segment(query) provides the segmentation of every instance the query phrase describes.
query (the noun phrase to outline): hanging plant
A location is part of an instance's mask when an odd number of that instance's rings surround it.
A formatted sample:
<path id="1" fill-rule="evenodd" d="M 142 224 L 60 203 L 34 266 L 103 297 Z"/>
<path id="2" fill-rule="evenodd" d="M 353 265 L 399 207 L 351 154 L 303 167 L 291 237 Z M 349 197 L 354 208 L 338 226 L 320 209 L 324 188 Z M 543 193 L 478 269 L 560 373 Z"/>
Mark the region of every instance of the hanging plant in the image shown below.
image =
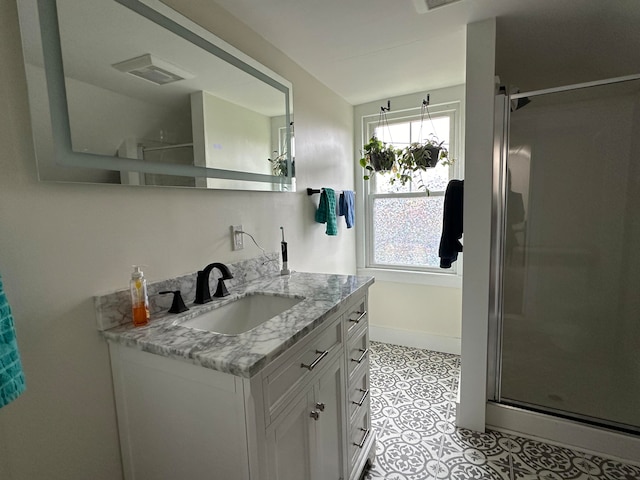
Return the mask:
<path id="1" fill-rule="evenodd" d="M 287 159 L 286 152 L 278 155 L 278 151 L 273 151 L 274 157 L 272 160 L 271 158 L 267 159 L 271 164 L 272 175 L 277 176 L 281 176 L 285 177 L 288 176 Z M 295 176 L 295 162 L 293 159 L 291 163 L 292 167 L 292 176 Z"/>
<path id="2" fill-rule="evenodd" d="M 374 172 L 386 172 L 390 171 L 397 172 L 397 157 L 401 154 L 401 150 L 394 148 L 392 144 L 388 144 L 378 139 L 374 133 L 367 144 L 363 148 L 363 156 L 360 160 L 360 165 L 365 169 L 364 180 L 369 180 Z M 378 129 L 386 125 L 387 129 L 389 128 L 386 113 L 391 108 L 390 101 L 387 101 L 387 107 L 381 106 L 378 122 Z"/>
<path id="3" fill-rule="evenodd" d="M 447 165 L 453 163 L 448 160 L 449 156 L 449 152 L 443 145 L 444 141 L 440 141 L 433 135 L 423 143 L 414 142 L 404 149 L 400 161 L 400 167 L 406 169 L 414 171 L 419 170 L 424 170 L 428 168 L 434 168 L 441 159 L 443 165 Z"/>
<path id="4" fill-rule="evenodd" d="M 402 152 L 389 144 L 380 141 L 375 135 L 370 138 L 368 143 L 363 148 L 363 156 L 360 160 L 360 164 L 365 170 L 364 180 L 369 180 L 373 172 L 391 171 L 397 169 L 396 164 L 398 155 Z"/>
<path id="5" fill-rule="evenodd" d="M 449 152 L 443 145 L 444 141 L 439 141 L 434 136 L 423 143 L 414 142 L 404 149 L 398 160 L 398 171 L 395 177 L 390 180 L 392 184 L 398 181 L 404 186 L 405 184 L 413 179 L 416 172 L 422 172 L 435 167 L 439 160 L 442 165 L 449 165 L 453 163 L 449 158 Z M 418 187 L 426 189 L 424 183 L 420 181 Z"/>
<path id="6" fill-rule="evenodd" d="M 445 158 L 448 154 L 447 150 L 442 147 L 443 142 L 436 143 L 436 142 L 429 141 L 425 143 L 419 143 L 415 142 L 411 144 L 403 151 L 402 162 L 403 164 L 415 169 L 421 169 L 434 168 L 443 153 Z"/>

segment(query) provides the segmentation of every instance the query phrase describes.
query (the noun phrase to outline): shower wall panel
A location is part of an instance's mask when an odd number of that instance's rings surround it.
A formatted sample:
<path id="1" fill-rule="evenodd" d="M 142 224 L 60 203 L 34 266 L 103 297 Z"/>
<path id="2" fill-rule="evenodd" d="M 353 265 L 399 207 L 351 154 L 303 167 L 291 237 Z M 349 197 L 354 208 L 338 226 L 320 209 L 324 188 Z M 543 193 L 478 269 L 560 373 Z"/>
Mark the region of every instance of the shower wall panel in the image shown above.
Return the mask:
<path id="1" fill-rule="evenodd" d="M 507 162 L 508 173 L 504 240 L 502 326 L 502 344 L 500 401 L 631 429 L 640 428 L 640 412 L 635 399 L 640 398 L 640 304 L 640 253 L 640 81 L 532 96 L 528 105 L 511 113 Z"/>

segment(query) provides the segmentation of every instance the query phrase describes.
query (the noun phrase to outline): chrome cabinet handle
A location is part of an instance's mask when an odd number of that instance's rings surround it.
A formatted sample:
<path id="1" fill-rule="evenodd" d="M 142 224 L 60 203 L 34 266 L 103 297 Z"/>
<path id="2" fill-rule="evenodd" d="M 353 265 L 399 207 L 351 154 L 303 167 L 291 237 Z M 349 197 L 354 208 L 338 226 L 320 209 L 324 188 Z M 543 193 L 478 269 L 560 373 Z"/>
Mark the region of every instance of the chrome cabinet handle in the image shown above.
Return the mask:
<path id="1" fill-rule="evenodd" d="M 361 407 L 369 394 L 369 389 L 365 390 L 359 389 L 360 392 L 363 392 L 363 394 L 360 400 L 356 402 L 357 401 L 352 401 L 352 404 L 354 404 L 358 406 L 359 407 Z"/>
<path id="2" fill-rule="evenodd" d="M 359 314 L 359 317 L 356 319 L 349 319 L 349 322 L 358 323 L 367 315 L 367 311 L 366 310 L 362 312 L 355 312 Z"/>
<path id="3" fill-rule="evenodd" d="M 330 351 L 326 350 L 325 351 L 315 350 L 316 354 L 320 354 L 320 356 L 315 359 L 311 364 L 307 365 L 303 363 L 301 363 L 300 367 L 302 368 L 306 368 L 310 371 L 314 369 L 320 361 L 326 357 Z"/>
<path id="4" fill-rule="evenodd" d="M 310 413 L 310 417 L 314 419 L 316 421 L 318 421 L 320 413 L 321 412 L 315 411 L 317 410 L 312 410 Z"/>
<path id="5" fill-rule="evenodd" d="M 317 402 L 319 403 L 316 403 L 316 409 L 322 412 L 325 410 L 325 404 L 321 402 Z"/>
<path id="6" fill-rule="evenodd" d="M 363 350 L 361 349 L 358 350 L 362 352 L 362 353 L 360 357 L 357 359 L 353 359 L 352 357 L 351 361 L 358 363 L 361 363 L 369 352 L 369 348 L 367 348 Z"/>
<path id="7" fill-rule="evenodd" d="M 360 430 L 365 432 L 361 441 L 359 444 L 354 442 L 353 445 L 357 446 L 359 448 L 363 448 L 363 447 L 370 432 L 370 431 L 371 430 L 367 429 L 360 428 Z"/>

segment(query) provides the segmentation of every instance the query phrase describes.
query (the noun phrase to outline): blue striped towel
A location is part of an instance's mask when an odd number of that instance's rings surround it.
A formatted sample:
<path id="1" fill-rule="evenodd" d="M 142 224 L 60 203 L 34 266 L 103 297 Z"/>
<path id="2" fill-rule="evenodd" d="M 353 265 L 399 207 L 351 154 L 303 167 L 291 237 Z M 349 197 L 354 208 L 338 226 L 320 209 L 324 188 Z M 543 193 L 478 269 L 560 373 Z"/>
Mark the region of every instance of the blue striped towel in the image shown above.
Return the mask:
<path id="1" fill-rule="evenodd" d="M 16 340 L 12 314 L 4 291 L 1 276 L 0 278 L 0 408 L 6 405 L 17 398 L 25 389 L 25 381 Z"/>
<path id="2" fill-rule="evenodd" d="M 339 199 L 339 216 L 345 216 L 345 221 L 348 229 L 353 227 L 355 223 L 355 192 L 347 190 L 344 190 Z"/>

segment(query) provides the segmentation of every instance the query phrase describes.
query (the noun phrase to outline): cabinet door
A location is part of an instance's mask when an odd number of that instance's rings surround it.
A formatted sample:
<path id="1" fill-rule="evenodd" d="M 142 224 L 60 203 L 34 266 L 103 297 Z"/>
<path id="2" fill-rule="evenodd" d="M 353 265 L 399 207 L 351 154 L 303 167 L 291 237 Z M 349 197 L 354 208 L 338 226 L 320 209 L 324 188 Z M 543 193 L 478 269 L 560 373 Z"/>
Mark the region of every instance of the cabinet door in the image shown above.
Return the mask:
<path id="1" fill-rule="evenodd" d="M 343 358 L 339 356 L 321 372 L 319 377 L 309 385 L 305 393 L 297 397 L 278 417 L 267 429 L 268 479 L 273 480 L 338 480 L 344 478 L 345 453 L 343 449 L 346 439 L 343 408 L 345 400 L 344 395 L 345 370 Z"/>
<path id="2" fill-rule="evenodd" d="M 344 455 L 343 448 L 345 444 L 344 431 L 345 433 L 343 408 L 345 391 L 345 376 L 343 359 L 340 357 L 322 373 L 315 387 L 315 398 L 314 409 L 319 412 L 317 421 L 315 421 L 317 446 L 317 450 L 313 456 L 317 480 L 337 480 L 344 477 Z"/>
<path id="3" fill-rule="evenodd" d="M 312 470 L 311 454 L 315 449 L 315 422 L 311 416 L 313 401 L 313 392 L 308 390 L 306 394 L 300 396 L 267 428 L 267 444 L 268 480 L 292 480 L 313 479 Z"/>

